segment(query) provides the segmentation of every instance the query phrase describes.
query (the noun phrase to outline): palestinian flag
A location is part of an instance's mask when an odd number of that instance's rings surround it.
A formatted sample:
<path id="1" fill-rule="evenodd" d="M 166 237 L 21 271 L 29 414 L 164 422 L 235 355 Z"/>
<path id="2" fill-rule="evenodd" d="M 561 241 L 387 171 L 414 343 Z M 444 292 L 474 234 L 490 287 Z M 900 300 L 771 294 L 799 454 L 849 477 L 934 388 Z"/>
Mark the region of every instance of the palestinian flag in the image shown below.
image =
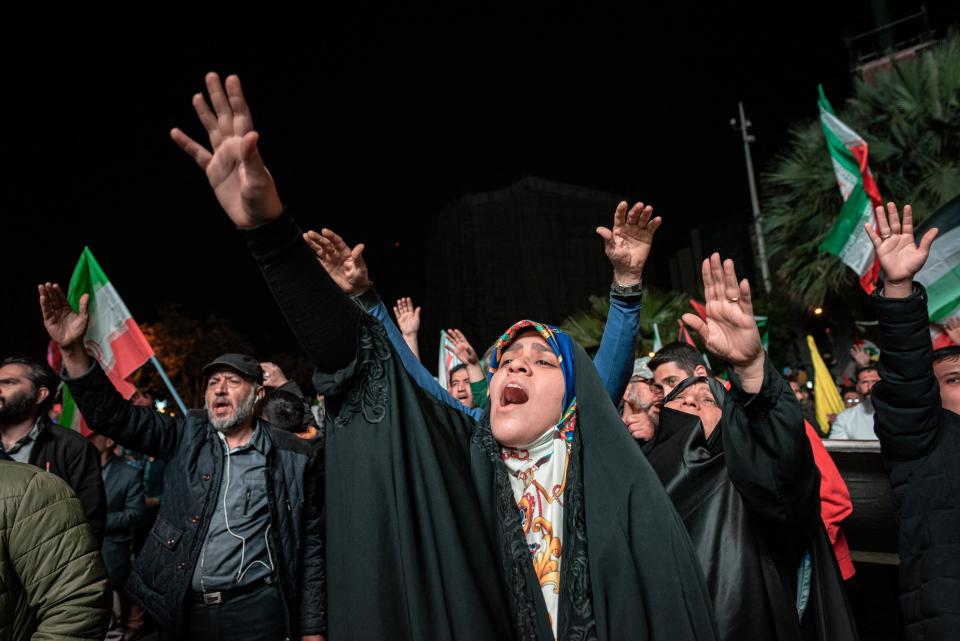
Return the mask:
<path id="1" fill-rule="evenodd" d="M 78 309 L 81 296 L 89 293 L 89 323 L 84 339 L 84 345 L 87 352 L 98 361 L 115 387 L 125 398 L 129 398 L 136 389 L 126 379 L 153 356 L 153 351 L 127 308 L 95 259 L 90 249 L 85 246 L 70 281 L 67 297 L 70 304 L 74 309 Z M 84 422 L 66 386 L 63 386 L 63 409 L 60 420 L 61 425 L 79 430 L 85 435 L 90 431 Z"/>
<path id="2" fill-rule="evenodd" d="M 918 241 L 932 227 L 939 228 L 939 233 L 933 244 L 928 258 L 923 269 L 915 276 L 915 280 L 923 284 L 927 291 L 928 299 L 928 309 L 935 349 L 950 344 L 950 340 L 942 330 L 942 326 L 949 318 L 960 316 L 960 194 L 937 210 L 915 229 L 915 237 Z"/>
<path id="3" fill-rule="evenodd" d="M 868 146 L 865 140 L 836 116 L 820 85 L 818 103 L 821 125 L 823 129 L 840 191 L 844 202 L 837 220 L 820 247 L 822 251 L 835 255 L 858 274 L 861 287 L 869 294 L 873 292 L 879 271 L 879 264 L 874 253 L 872 244 L 864 229 L 865 223 L 874 222 L 874 208 L 883 204 L 879 192 L 868 166 Z"/>

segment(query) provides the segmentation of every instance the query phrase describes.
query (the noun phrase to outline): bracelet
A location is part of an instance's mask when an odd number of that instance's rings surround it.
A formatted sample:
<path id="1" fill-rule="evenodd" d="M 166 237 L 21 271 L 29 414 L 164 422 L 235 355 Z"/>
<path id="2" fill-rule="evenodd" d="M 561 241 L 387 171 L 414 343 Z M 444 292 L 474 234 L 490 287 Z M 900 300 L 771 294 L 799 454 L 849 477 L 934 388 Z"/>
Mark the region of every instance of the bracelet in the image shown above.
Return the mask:
<path id="1" fill-rule="evenodd" d="M 636 295 L 642 293 L 642 279 L 636 284 L 627 286 L 621 285 L 614 281 L 611 284 L 611 293 L 615 295 L 624 296 Z"/>

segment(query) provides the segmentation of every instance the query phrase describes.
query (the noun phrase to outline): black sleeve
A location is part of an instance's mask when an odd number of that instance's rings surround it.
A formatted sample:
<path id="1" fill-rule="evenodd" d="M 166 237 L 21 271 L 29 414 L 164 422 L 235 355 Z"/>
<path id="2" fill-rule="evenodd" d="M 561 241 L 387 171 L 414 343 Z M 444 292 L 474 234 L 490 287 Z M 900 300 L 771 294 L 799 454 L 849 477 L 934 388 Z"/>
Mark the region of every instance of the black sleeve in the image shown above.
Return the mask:
<path id="1" fill-rule="evenodd" d="M 732 387 L 723 411 L 723 444 L 730 478 L 753 515 L 759 518 L 761 527 L 771 535 L 767 539 L 791 554 L 801 554 L 818 527 L 820 517 L 819 474 L 806 433 L 801 408 L 794 394 L 767 357 L 764 366 L 764 380 L 760 391 L 753 396 L 743 391 L 736 376 L 731 374 Z"/>
<path id="2" fill-rule="evenodd" d="M 875 429 L 885 455 L 900 460 L 921 458 L 934 446 L 943 418 L 939 389 L 932 367 L 932 346 L 929 332 L 926 290 L 920 285 L 914 282 L 914 292 L 904 299 L 885 299 L 878 289 L 874 295 L 879 321 L 879 344 L 881 351 L 878 368 L 881 379 L 873 388 L 871 393 L 875 409 Z"/>
<path id="3" fill-rule="evenodd" d="M 91 443 L 87 442 L 82 444 L 73 461 L 67 461 L 68 469 L 68 481 L 83 506 L 88 521 L 98 542 L 102 543 L 105 532 L 105 524 L 107 516 L 107 503 L 101 471 L 99 452 Z"/>
<path id="4" fill-rule="evenodd" d="M 244 232 L 250 250 L 291 329 L 312 362 L 321 372 L 333 372 L 343 369 L 353 361 L 356 355 L 357 339 L 361 310 L 333 281 L 319 263 L 302 238 L 302 233 L 291 216 L 285 214 L 276 220 L 259 228 Z"/>
<path id="5" fill-rule="evenodd" d="M 312 457 L 305 473 L 305 532 L 302 563 L 303 571 L 303 599 L 301 614 L 301 635 L 317 634 L 326 635 L 327 631 L 326 602 L 326 563 L 321 516 L 323 496 L 323 479 L 319 469 L 319 462 L 322 452 Z"/>
<path id="6" fill-rule="evenodd" d="M 180 420 L 144 407 L 135 407 L 125 400 L 106 376 L 99 364 L 95 362 L 90 370 L 79 377 L 74 378 L 63 376 L 64 381 L 84 418 L 92 430 L 108 436 L 122 446 L 166 460 L 170 459 L 176 450 L 181 428 Z M 97 467 L 99 476 L 99 457 L 97 457 Z"/>

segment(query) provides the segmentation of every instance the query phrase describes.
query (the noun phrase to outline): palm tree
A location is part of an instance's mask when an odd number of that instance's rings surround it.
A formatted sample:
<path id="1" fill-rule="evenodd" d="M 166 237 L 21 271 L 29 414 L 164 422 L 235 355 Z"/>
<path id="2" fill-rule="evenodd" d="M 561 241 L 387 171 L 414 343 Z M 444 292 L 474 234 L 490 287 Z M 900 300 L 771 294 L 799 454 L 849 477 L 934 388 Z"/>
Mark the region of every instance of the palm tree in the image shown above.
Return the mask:
<path id="1" fill-rule="evenodd" d="M 913 205 L 915 221 L 919 221 L 960 192 L 960 37 L 953 36 L 908 61 L 894 63 L 890 69 L 878 73 L 868 80 L 856 79 L 852 96 L 836 114 L 869 142 L 870 164 L 883 198 Z M 795 301 L 811 306 L 821 305 L 829 294 L 851 293 L 857 285 L 857 276 L 834 256 L 821 252 L 818 247 L 832 226 L 842 203 L 819 121 L 799 123 L 791 128 L 789 149 L 775 160 L 773 170 L 761 176 L 767 237 L 772 257 L 781 262 L 777 272 Z"/>

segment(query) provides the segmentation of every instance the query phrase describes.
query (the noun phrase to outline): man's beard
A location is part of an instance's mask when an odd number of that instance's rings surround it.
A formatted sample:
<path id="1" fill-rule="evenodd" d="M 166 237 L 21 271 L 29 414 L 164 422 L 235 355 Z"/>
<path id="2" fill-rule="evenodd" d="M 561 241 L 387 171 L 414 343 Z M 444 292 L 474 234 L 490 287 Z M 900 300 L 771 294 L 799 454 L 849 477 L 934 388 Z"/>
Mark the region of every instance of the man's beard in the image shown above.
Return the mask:
<path id="1" fill-rule="evenodd" d="M 209 421 L 215 429 L 222 433 L 227 433 L 251 419 L 253 415 L 257 399 L 256 388 L 252 388 L 248 396 L 239 403 L 232 416 L 221 418 L 216 418 L 213 414 L 208 404 L 205 405 Z"/>
<path id="2" fill-rule="evenodd" d="M 36 398 L 27 393 L 15 393 L 4 397 L 0 401 L 0 424 L 5 424 L 7 425 L 21 422 L 31 417 L 34 411 Z"/>

